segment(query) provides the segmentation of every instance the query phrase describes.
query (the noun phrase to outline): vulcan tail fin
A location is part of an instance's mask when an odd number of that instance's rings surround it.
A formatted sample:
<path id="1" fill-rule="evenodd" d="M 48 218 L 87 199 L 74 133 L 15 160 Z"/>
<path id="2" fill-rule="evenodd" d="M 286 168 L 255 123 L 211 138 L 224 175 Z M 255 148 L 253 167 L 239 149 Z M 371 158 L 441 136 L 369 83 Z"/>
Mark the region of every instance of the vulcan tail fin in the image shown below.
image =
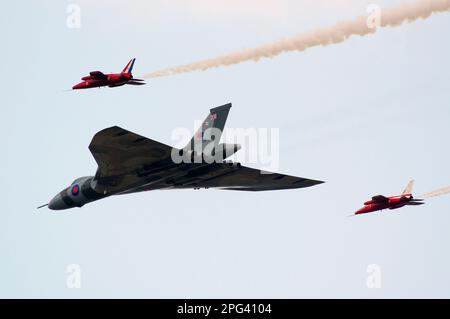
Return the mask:
<path id="1" fill-rule="evenodd" d="M 414 182 L 414 180 L 411 180 L 407 185 L 402 194 L 403 195 L 408 194 L 412 194 Z"/>
<path id="2" fill-rule="evenodd" d="M 230 109 L 232 105 L 230 103 L 225 105 L 210 109 L 210 112 L 206 118 L 203 122 L 201 126 L 194 135 L 191 140 L 184 149 L 194 151 L 198 153 L 202 153 L 208 145 L 212 143 L 215 148 L 220 141 L 221 137 L 227 118 Z"/>
<path id="3" fill-rule="evenodd" d="M 136 59 L 134 58 L 132 58 L 127 64 L 122 71 L 122 73 L 132 73 L 132 70 Z"/>

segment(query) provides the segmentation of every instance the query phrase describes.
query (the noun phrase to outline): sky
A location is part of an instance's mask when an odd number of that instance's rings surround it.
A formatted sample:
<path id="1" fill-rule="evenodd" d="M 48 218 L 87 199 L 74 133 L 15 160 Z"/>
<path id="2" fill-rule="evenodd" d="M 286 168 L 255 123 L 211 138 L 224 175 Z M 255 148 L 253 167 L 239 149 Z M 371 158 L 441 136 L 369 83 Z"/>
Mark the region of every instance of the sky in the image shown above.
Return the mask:
<path id="1" fill-rule="evenodd" d="M 83 91 L 66 91 L 90 71 L 119 72 L 132 56 L 137 59 L 133 72 L 138 75 L 262 44 L 365 14 L 369 1 L 353 0 L 325 1 L 253 0 L 241 1 L 179 0 L 131 1 L 43 0 L 5 3 L 0 18 L 2 110 L 0 132 L 3 137 L 0 178 L 2 205 L 0 216 L 0 298 L 430 298 L 450 298 L 450 259 L 447 252 L 450 196 L 431 198 L 426 205 L 347 218 L 374 194 L 398 195 L 410 179 L 415 179 L 415 194 L 424 193 L 450 184 L 448 137 L 450 133 L 450 60 L 450 44 L 444 32 L 450 28 L 450 12 L 398 27 L 383 29 L 367 37 L 353 37 L 341 44 L 284 54 L 272 59 L 149 80 L 147 86 Z M 254 193 L 211 190 L 182 190 L 158 191 L 112 197 L 67 211 L 35 210 L 80 176 L 94 175 L 97 166 L 87 147 L 97 131 L 115 125 L 170 145 L 173 129 L 184 127 L 193 130 L 194 121 L 203 120 L 209 108 L 233 102 L 227 123 L 229 128 L 275 128 L 279 130 L 279 172 L 323 181 L 327 183 L 304 189 Z M 80 28 L 69 28 L 67 22 L 69 5 L 80 7 Z M 71 264 L 79 268 L 80 288 L 68 286 Z M 382 7 L 407 1 L 374 1 Z M 378 285 L 367 285 L 376 268 Z M 258 169 L 258 163 L 241 163 Z"/>

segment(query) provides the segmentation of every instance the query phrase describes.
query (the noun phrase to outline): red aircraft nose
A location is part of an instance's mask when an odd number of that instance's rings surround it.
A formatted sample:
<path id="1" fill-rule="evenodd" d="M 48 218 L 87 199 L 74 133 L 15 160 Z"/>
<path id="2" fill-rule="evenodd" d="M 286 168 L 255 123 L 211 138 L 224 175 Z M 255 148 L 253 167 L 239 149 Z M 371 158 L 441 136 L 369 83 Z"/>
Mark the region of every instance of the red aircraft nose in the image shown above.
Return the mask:
<path id="1" fill-rule="evenodd" d="M 72 87 L 73 90 L 80 89 L 82 89 L 87 88 L 89 83 L 87 82 L 81 82 L 77 84 Z"/>
<path id="2" fill-rule="evenodd" d="M 355 215 L 363 214 L 371 212 L 370 211 L 370 209 L 366 206 L 364 207 L 363 207 L 355 212 Z"/>

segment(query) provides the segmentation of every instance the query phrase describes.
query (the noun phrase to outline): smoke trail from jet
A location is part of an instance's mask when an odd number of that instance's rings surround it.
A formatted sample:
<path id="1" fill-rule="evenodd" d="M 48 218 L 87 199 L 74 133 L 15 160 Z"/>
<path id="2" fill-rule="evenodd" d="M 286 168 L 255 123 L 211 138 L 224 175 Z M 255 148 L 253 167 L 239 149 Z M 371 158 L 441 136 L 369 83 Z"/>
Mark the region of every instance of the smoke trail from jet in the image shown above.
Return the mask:
<path id="1" fill-rule="evenodd" d="M 288 38 L 254 48 L 234 52 L 217 57 L 175 67 L 164 69 L 146 74 L 143 78 L 152 78 L 166 76 L 195 71 L 202 71 L 213 68 L 232 65 L 251 60 L 256 61 L 262 58 L 271 58 L 276 56 L 285 52 L 296 51 L 300 52 L 312 47 L 321 46 L 326 46 L 343 42 L 353 35 L 363 36 L 376 32 L 377 26 L 384 27 L 393 27 L 398 26 L 406 22 L 412 22 L 420 18 L 425 19 L 434 13 L 450 11 L 450 0 L 418 0 L 412 3 L 404 4 L 384 9 L 379 12 L 379 18 L 375 26 L 373 22 L 368 20 L 372 17 L 361 16 L 353 20 L 345 21 L 338 23 L 331 27 L 327 27 Z"/>
<path id="2" fill-rule="evenodd" d="M 434 197 L 443 195 L 448 194 L 450 193 L 450 186 L 442 188 L 441 188 L 425 194 L 420 197 L 427 198 Z"/>

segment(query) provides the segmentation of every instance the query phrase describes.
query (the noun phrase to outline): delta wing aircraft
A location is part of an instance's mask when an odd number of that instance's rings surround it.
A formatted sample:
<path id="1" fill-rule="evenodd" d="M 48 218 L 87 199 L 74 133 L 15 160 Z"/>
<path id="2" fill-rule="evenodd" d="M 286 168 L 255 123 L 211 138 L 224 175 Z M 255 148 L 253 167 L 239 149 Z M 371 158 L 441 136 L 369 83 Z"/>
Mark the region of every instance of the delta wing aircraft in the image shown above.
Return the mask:
<path id="1" fill-rule="evenodd" d="M 181 150 L 136 134 L 116 126 L 105 129 L 95 134 L 89 146 L 91 152 L 98 165 L 95 176 L 82 177 L 75 180 L 71 185 L 60 192 L 47 204 L 38 208 L 46 206 L 53 210 L 61 210 L 76 207 L 81 207 L 86 204 L 109 196 L 161 189 L 185 189 L 216 188 L 228 190 L 253 191 L 262 191 L 303 188 L 313 186 L 324 182 L 304 178 L 266 172 L 243 166 L 237 163 L 225 160 L 240 149 L 240 145 L 219 143 L 231 105 L 228 104 L 211 109 L 207 117 L 189 143 Z"/>

